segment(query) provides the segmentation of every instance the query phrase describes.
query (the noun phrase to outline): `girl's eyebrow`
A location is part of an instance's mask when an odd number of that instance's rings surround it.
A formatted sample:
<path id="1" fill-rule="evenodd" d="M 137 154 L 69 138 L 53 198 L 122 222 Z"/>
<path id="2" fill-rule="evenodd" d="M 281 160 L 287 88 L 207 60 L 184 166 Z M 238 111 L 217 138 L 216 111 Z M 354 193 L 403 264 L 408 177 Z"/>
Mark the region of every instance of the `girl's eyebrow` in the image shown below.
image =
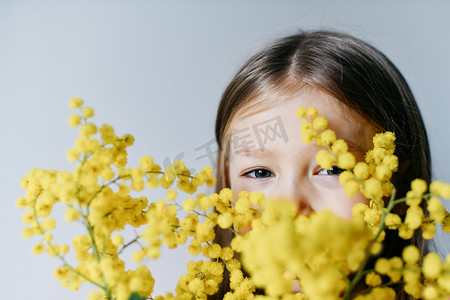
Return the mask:
<path id="1" fill-rule="evenodd" d="M 265 148 L 255 147 L 253 148 L 246 148 L 233 151 L 234 158 L 232 159 L 243 160 L 250 158 L 264 159 L 276 156 L 276 154 L 272 150 Z M 348 151 L 350 152 L 364 154 L 370 149 L 365 149 L 358 143 L 345 139 L 348 146 Z M 320 148 L 325 148 L 314 145 L 315 147 Z"/>
<path id="2" fill-rule="evenodd" d="M 367 152 L 370 149 L 365 149 L 359 144 L 353 142 L 346 139 L 343 140 L 347 143 L 348 148 L 348 152 L 358 154 L 360 154 L 364 156 Z M 314 148 L 318 151 L 322 149 L 326 149 L 326 148 L 322 146 L 318 146 L 313 143 L 315 142 L 312 142 Z"/>
<path id="3" fill-rule="evenodd" d="M 240 149 L 233 152 L 234 156 L 234 159 L 241 159 L 239 160 L 248 159 L 249 157 L 261 159 L 269 157 L 273 157 L 275 155 L 274 152 L 269 149 L 263 148 L 261 148 L 257 147 L 259 148 L 254 148 Z"/>

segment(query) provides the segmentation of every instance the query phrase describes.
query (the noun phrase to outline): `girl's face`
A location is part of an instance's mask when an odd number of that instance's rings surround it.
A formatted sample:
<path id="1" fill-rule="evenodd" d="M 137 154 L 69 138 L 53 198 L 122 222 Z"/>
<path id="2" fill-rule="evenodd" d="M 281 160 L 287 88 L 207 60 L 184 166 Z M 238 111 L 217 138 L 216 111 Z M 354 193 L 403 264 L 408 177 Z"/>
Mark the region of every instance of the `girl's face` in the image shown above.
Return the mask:
<path id="1" fill-rule="evenodd" d="M 372 137 L 377 131 L 372 125 L 358 117 L 354 111 L 341 104 L 335 99 L 316 88 L 306 87 L 297 95 L 280 102 L 260 112 L 246 116 L 237 116 L 231 124 L 230 159 L 228 166 L 230 187 L 236 194 L 241 191 L 260 191 L 268 197 L 284 198 L 294 202 L 298 208 L 299 213 L 308 215 L 312 212 L 327 208 L 333 211 L 340 216 L 347 219 L 352 218 L 351 210 L 354 204 L 361 202 L 368 203 L 367 199 L 360 193 L 351 198 L 345 195 L 344 190 L 338 180 L 338 175 L 342 170 L 336 167 L 328 170 L 321 169 L 315 159 L 316 154 L 321 148 L 312 143 L 308 144 L 303 143 L 300 136 L 299 126 L 301 121 L 296 118 L 296 109 L 301 106 L 318 108 L 319 114 L 325 116 L 329 122 L 329 128 L 335 131 L 337 137 L 345 140 L 349 147 L 349 151 L 353 153 L 358 161 L 363 160 L 366 152 L 372 148 Z"/>

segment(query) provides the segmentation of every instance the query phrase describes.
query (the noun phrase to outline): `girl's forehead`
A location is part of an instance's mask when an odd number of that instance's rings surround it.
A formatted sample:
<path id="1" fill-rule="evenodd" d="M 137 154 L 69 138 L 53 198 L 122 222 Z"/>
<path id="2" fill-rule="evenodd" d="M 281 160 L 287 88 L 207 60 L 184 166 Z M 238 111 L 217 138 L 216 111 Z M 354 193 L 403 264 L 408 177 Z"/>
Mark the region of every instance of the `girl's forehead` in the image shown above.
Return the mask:
<path id="1" fill-rule="evenodd" d="M 274 128 L 285 131 L 286 140 L 294 137 L 298 138 L 300 133 L 298 127 L 302 121 L 296 118 L 296 109 L 301 106 L 314 107 L 318 108 L 319 114 L 325 116 L 329 122 L 329 128 L 336 132 L 337 137 L 348 141 L 367 151 L 372 145 L 372 138 L 375 133 L 380 131 L 367 120 L 366 120 L 350 107 L 324 92 L 319 89 L 306 89 L 295 95 L 275 99 L 271 99 L 269 94 L 263 99 L 259 99 L 252 104 L 241 109 L 245 113 L 237 114 L 230 125 L 230 143 L 237 134 L 241 135 L 245 132 L 249 134 L 254 131 L 256 132 L 250 135 L 257 141 L 262 132 L 274 132 Z M 282 131 L 277 135 L 282 136 Z"/>
<path id="2" fill-rule="evenodd" d="M 295 116 L 296 109 L 301 106 L 311 107 L 315 107 L 319 109 L 319 114 L 324 114 L 334 112 L 334 116 L 342 115 L 346 115 L 346 118 L 359 118 L 359 116 L 354 110 L 324 91 L 319 88 L 313 87 L 307 85 L 295 93 L 291 94 L 278 91 L 271 91 L 248 100 L 243 106 L 239 108 L 232 119 L 232 121 L 242 121 L 255 115 L 256 118 L 273 113 L 288 116 L 293 114 Z"/>

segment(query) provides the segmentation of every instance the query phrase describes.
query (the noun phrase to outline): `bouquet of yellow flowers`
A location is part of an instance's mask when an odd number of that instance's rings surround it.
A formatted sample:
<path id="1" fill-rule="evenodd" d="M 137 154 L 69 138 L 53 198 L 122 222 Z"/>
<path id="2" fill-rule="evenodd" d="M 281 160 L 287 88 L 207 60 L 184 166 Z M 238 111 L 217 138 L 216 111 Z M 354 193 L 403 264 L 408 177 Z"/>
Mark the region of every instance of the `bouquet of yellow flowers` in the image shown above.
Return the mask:
<path id="1" fill-rule="evenodd" d="M 98 287 L 88 295 L 88 300 L 169 299 L 204 299 L 217 293 L 223 280 L 228 280 L 229 289 L 223 299 L 396 299 L 396 286 L 401 285 L 406 293 L 416 298 L 431 299 L 446 299 L 450 294 L 450 255 L 443 263 L 437 253 L 429 253 L 422 258 L 419 249 L 413 245 L 405 246 L 400 256 L 384 257 L 383 246 L 388 230 L 404 240 L 411 239 L 419 229 L 424 239 L 433 238 L 437 224 L 441 224 L 444 232 L 450 232 L 450 215 L 441 203 L 440 198 L 450 198 L 450 185 L 435 180 L 429 187 L 421 178 L 414 180 L 406 197 L 397 199 L 396 190 L 390 179 L 399 166 L 395 152 L 395 135 L 389 132 L 378 134 L 373 139 L 374 148 L 367 153 L 364 162 L 357 162 L 344 141 L 336 138 L 335 133 L 327 127 L 327 120 L 318 114 L 317 109 L 301 107 L 297 111 L 297 117 L 304 120 L 300 128 L 304 143 L 314 142 L 322 148 L 315 157 L 322 169 L 330 169 L 335 165 L 344 170 L 338 178 L 350 198 L 360 191 L 371 202 L 354 205 L 352 220 L 343 220 L 327 209 L 306 216 L 299 215 L 291 202 L 267 200 L 261 192 L 240 192 L 236 197 L 229 188 L 209 195 L 196 192 L 201 185 L 215 186 L 212 167 L 204 167 L 198 174 L 192 174 L 182 161 L 176 161 L 164 170 L 149 156 L 142 157 L 138 167 L 127 168 L 127 147 L 133 145 L 135 139 L 130 134 L 118 136 L 111 126 L 105 124 L 98 128 L 91 120 L 94 114 L 93 109 L 85 106 L 80 98 L 72 98 L 69 106 L 80 111 L 69 118 L 70 126 L 79 127 L 79 135 L 74 147 L 67 151 L 68 161 L 77 163 L 73 171 L 33 169 L 20 181 L 26 195 L 17 199 L 17 206 L 26 210 L 21 220 L 27 225 L 22 232 L 24 237 L 40 236 L 40 242 L 33 246 L 33 254 L 47 253 L 61 261 L 61 266 L 53 272 L 63 286 L 75 291 L 85 282 Z M 161 295 L 153 295 L 155 279 L 142 260 L 159 258 L 162 244 L 172 249 L 187 242 L 190 255 L 203 255 L 206 259 L 187 263 L 187 273 L 181 276 L 174 292 Z M 82 223 L 85 232 L 73 237 L 71 246 L 57 243 L 51 233 L 57 224 L 51 215 L 54 205 L 65 205 L 65 221 Z M 146 196 L 131 196 L 147 188 L 167 188 L 166 198 L 151 203 Z M 230 245 L 214 243 L 216 227 L 232 231 L 234 235 Z M 131 244 L 140 249 L 132 254 L 132 260 L 141 264 L 135 269 L 126 268 L 124 252 Z M 127 225 L 137 229 L 134 237 L 126 241 L 121 233 Z M 395 210 L 400 205 L 407 205 L 406 216 L 402 218 Z M 177 199 L 180 191 L 192 195 L 181 201 Z M 74 257 L 78 264 L 70 264 Z"/>

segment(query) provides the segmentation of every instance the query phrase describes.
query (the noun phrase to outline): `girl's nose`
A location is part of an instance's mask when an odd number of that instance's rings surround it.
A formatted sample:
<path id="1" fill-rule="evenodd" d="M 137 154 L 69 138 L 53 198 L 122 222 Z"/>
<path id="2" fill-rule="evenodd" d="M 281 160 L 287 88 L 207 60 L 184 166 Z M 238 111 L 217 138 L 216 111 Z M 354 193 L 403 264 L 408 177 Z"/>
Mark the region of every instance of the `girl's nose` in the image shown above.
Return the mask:
<path id="1" fill-rule="evenodd" d="M 298 181 L 291 180 L 282 184 L 281 181 L 278 187 L 277 186 L 278 191 L 277 196 L 290 201 L 296 205 L 297 209 L 297 213 L 300 215 L 310 215 L 314 210 L 311 205 L 311 200 L 307 193 L 306 188 L 301 185 Z"/>
<path id="2" fill-rule="evenodd" d="M 312 207 L 308 201 L 302 197 L 303 198 L 296 197 L 298 198 L 293 198 L 294 203 L 297 207 L 297 214 L 300 215 L 304 215 L 308 216 L 314 211 Z"/>

